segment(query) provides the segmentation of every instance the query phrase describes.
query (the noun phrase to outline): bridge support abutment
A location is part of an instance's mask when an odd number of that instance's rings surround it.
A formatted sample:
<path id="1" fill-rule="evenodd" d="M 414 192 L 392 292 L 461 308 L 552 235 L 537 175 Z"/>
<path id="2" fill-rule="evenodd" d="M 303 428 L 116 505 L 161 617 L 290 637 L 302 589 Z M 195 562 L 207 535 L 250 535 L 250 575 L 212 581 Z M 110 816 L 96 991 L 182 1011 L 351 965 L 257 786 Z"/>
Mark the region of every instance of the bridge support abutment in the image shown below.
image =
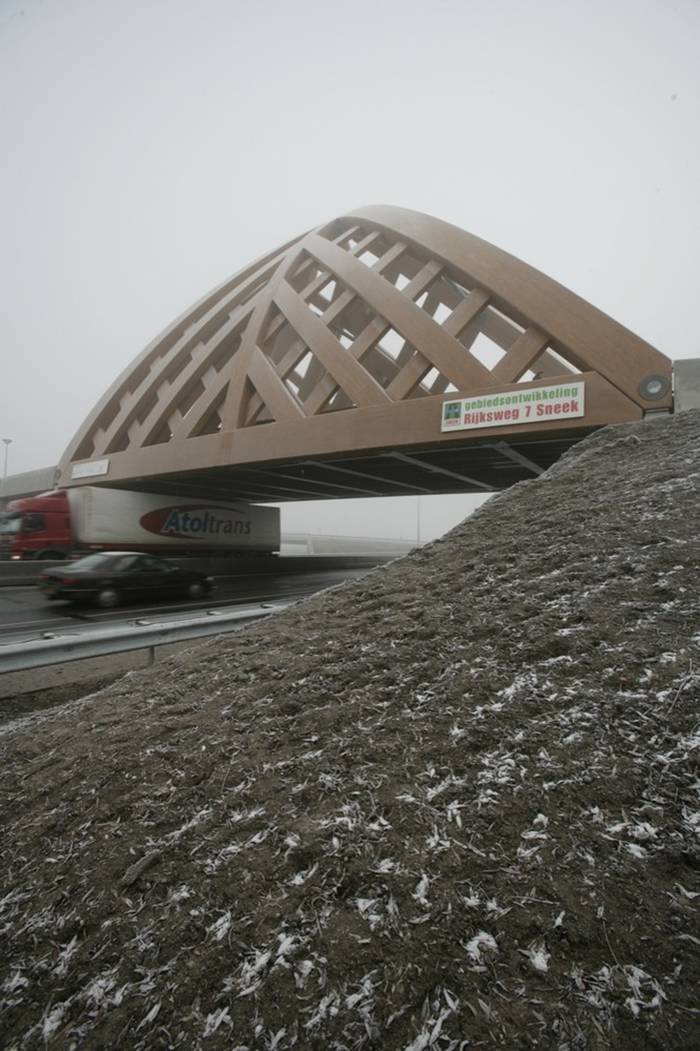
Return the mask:
<path id="1" fill-rule="evenodd" d="M 673 364 L 674 386 L 674 408 L 676 412 L 684 411 L 692 409 L 700 409 L 700 358 L 676 360 Z"/>

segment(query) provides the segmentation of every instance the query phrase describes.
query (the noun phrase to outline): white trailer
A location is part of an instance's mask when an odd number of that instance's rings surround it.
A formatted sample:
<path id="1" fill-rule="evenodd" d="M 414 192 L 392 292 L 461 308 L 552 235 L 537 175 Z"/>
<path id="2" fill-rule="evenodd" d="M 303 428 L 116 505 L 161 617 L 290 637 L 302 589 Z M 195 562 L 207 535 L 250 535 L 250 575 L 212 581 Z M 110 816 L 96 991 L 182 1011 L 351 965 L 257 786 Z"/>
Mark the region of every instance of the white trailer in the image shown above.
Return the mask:
<path id="1" fill-rule="evenodd" d="M 280 549 L 280 514 L 277 508 L 249 504 L 244 501 L 223 501 L 86 486 L 67 490 L 74 547 L 79 550 L 118 549 L 151 550 L 161 553 L 203 555 L 215 553 L 273 553 Z"/>

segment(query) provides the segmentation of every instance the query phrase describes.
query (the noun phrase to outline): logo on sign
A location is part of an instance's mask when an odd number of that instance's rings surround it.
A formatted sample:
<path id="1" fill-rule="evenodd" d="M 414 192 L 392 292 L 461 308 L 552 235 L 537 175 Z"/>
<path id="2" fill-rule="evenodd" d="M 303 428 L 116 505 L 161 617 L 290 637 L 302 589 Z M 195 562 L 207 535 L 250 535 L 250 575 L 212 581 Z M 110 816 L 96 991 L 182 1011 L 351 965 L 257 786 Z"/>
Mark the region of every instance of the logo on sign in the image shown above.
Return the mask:
<path id="1" fill-rule="evenodd" d="M 197 539 L 206 540 L 216 536 L 249 535 L 251 531 L 251 520 L 241 517 L 241 512 L 231 509 L 193 505 L 160 508 L 141 516 L 140 525 L 147 531 L 162 536 L 167 536 L 178 539 Z"/>
<path id="2" fill-rule="evenodd" d="M 443 404 L 443 429 L 460 427 L 462 403 L 461 401 L 450 401 Z"/>

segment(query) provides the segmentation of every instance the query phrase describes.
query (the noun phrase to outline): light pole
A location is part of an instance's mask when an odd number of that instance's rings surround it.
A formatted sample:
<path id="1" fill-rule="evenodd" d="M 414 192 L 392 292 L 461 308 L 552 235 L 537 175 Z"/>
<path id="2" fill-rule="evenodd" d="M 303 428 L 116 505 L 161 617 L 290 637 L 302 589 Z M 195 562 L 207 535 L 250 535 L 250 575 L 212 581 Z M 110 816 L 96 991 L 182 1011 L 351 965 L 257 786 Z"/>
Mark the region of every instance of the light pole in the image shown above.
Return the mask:
<path id="1" fill-rule="evenodd" d="M 6 486 L 9 447 L 13 440 L 9 438 L 3 438 L 2 441 L 5 446 L 4 457 L 3 482 L 3 495 L 5 490 Z"/>

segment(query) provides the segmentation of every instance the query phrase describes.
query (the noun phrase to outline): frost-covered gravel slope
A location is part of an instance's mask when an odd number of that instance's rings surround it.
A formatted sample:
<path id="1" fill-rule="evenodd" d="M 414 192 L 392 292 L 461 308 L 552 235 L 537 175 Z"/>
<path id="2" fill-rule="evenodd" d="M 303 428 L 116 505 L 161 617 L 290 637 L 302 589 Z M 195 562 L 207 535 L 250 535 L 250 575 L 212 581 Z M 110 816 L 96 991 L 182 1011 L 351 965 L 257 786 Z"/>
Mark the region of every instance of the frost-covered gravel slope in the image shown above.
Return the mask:
<path id="1" fill-rule="evenodd" d="M 697 703 L 700 692 L 699 561 L 700 412 L 599 431 L 540 479 L 503 493 L 438 543 L 245 631 L 123 680 L 98 696 L 1 728 L 0 759 L 4 887 L 0 895 L 3 1048 L 376 1049 L 545 1048 L 686 1049 L 700 1045 L 698 986 L 700 878 Z"/>

